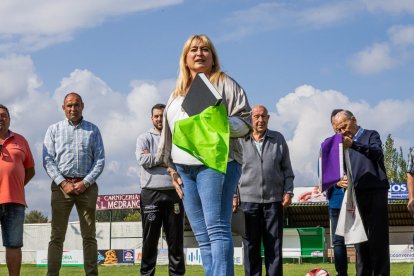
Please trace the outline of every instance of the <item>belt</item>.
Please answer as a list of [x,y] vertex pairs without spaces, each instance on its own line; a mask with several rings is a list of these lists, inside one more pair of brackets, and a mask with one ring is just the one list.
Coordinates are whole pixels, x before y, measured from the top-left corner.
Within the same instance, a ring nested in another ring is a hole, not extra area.
[[83,177],[79,178],[75,178],[65,177],[66,180],[72,182],[78,182],[83,180],[84,178]]

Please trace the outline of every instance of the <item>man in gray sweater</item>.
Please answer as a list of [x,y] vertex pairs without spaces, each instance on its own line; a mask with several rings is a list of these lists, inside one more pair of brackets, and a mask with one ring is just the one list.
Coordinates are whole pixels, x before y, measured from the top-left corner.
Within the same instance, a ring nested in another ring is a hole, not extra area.
[[261,275],[262,265],[261,254],[261,240],[263,240],[265,259],[266,275],[283,275],[282,262],[283,209],[289,205],[293,196],[293,182],[294,176],[291,165],[287,143],[281,133],[267,129],[269,117],[266,107],[258,105],[252,108],[252,125],[253,131],[250,136],[240,139],[243,151],[242,173],[239,184],[239,192],[240,198],[236,197],[234,201],[234,207],[239,204],[244,214],[245,222],[245,232],[243,238],[245,275]]
[[152,107],[151,114],[151,119],[154,127],[147,132],[138,137],[136,147],[136,157],[141,168],[140,173],[141,192],[140,205],[142,218],[143,234],[142,257],[141,265],[140,269],[141,275],[155,275],[158,243],[162,225],[164,230],[168,246],[169,270],[169,275],[184,275],[185,271],[185,261],[183,245],[184,211],[182,202],[172,185],[172,181],[164,164],[156,163],[155,158],[162,128],[163,114],[166,105],[158,104]]

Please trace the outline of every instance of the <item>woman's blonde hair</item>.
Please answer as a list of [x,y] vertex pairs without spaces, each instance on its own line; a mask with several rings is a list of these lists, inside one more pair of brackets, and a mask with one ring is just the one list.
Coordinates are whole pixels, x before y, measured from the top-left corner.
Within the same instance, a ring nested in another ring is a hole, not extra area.
[[213,64],[209,79],[213,84],[217,84],[219,80],[223,77],[224,73],[220,70],[220,65],[216,50],[212,42],[206,35],[201,34],[199,35],[193,35],[188,38],[183,47],[182,52],[180,58],[179,71],[179,75],[176,84],[176,86],[173,92],[174,98],[180,95],[184,96],[191,84],[192,78],[189,68],[186,65],[186,57],[189,51],[190,51],[191,45],[194,40],[200,41],[206,46],[210,49],[212,56],[213,60]]

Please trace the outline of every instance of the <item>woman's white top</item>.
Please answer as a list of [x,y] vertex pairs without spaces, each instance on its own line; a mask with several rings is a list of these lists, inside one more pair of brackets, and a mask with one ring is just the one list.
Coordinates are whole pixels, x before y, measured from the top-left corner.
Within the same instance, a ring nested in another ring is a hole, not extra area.
[[[174,133],[174,128],[175,122],[189,117],[187,113],[183,110],[181,106],[184,99],[183,95],[174,98],[167,110],[167,115],[169,128],[171,129],[171,133]],[[176,146],[177,145],[172,144],[171,157],[175,164],[192,165],[203,165],[200,161],[185,151]]]

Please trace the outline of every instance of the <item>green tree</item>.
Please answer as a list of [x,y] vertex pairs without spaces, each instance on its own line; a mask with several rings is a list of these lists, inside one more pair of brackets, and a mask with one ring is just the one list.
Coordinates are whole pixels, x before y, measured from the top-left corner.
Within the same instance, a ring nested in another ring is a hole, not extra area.
[[[136,212],[136,210],[112,210],[112,221],[115,222],[120,222],[125,221],[125,218],[128,217],[129,214],[132,213]],[[109,222],[110,220],[110,210],[98,210],[96,214],[96,220],[99,222]]]
[[389,133],[383,146],[384,156],[384,162],[387,175],[389,182],[397,182],[398,180],[398,155],[397,151],[394,146],[394,141],[391,136]]
[[141,215],[139,211],[134,211],[130,213],[124,218],[124,221],[141,221]]
[[40,211],[36,210],[33,210],[31,211],[25,215],[25,218],[24,223],[47,223],[48,221],[48,217],[42,214]]
[[397,183],[406,182],[407,178],[406,177],[406,165],[407,165],[403,152],[402,147],[400,147],[398,152],[394,145],[394,141],[391,136],[391,134],[388,134],[387,138],[383,146],[384,156],[384,162],[388,179],[390,183]]
[[398,160],[399,167],[398,176],[398,181],[402,183],[407,182],[407,163],[405,159],[404,158],[402,147],[400,147],[399,155]]

